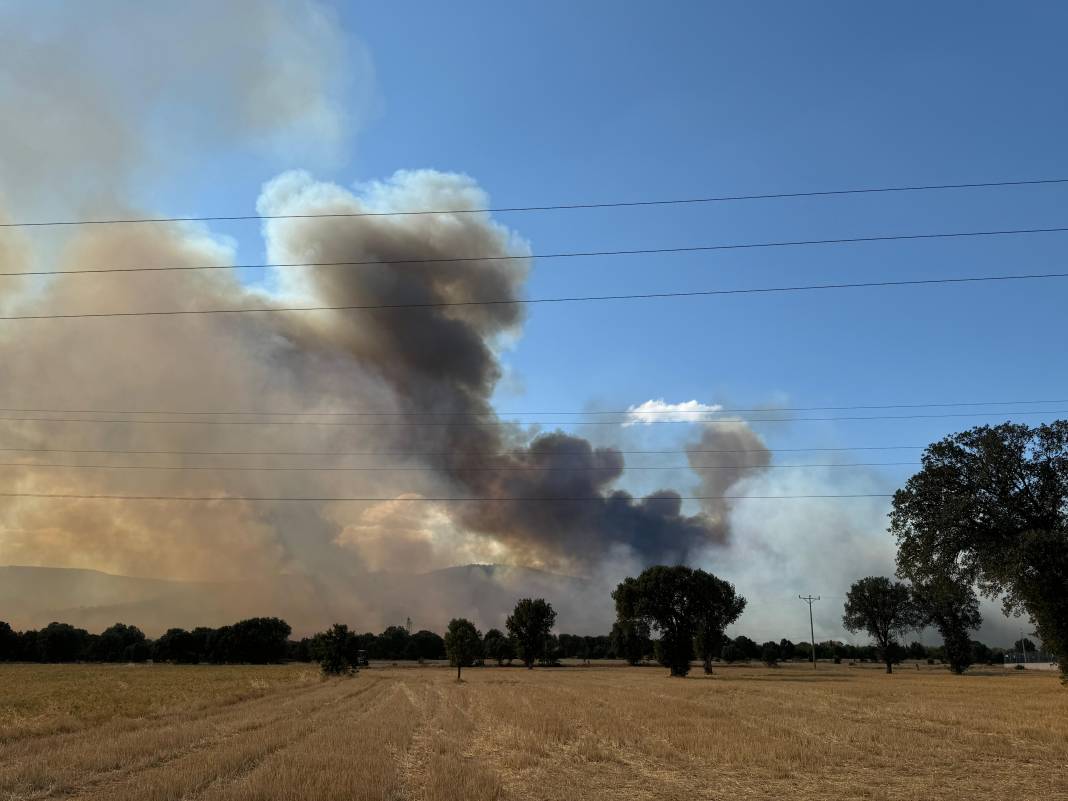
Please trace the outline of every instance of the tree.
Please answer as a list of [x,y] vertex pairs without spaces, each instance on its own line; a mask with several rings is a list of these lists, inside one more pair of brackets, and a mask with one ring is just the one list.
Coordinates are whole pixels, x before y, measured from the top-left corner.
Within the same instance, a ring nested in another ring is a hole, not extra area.
[[732,642],[725,645],[724,646],[721,651],[721,660],[729,664],[740,661],[743,657],[739,647]]
[[91,656],[94,661],[113,662],[145,662],[149,658],[150,652],[144,633],[138,627],[120,623],[116,623],[104,631],[94,640],[91,649]]
[[356,641],[356,635],[348,629],[347,625],[335,623],[331,628],[314,636],[310,649],[313,656],[319,663],[324,675],[333,676],[349,675],[355,672]]
[[71,662],[83,658],[89,639],[89,633],[83,629],[77,628],[65,623],[53,622],[37,633],[37,645],[41,660],[45,662]]
[[19,656],[19,636],[6,621],[0,621],[0,661],[15,661]]
[[182,664],[196,664],[199,660],[198,639],[192,633],[180,628],[173,628],[168,630],[155,641],[153,648],[153,660],[159,662],[166,662],[170,661]]
[[909,587],[901,582],[893,582],[887,577],[866,577],[855,582],[847,593],[842,624],[850,632],[865,631],[875,640],[880,657],[885,664],[887,674],[892,673],[893,662],[899,657],[896,637],[917,626],[920,622]]
[[457,667],[457,681],[461,681],[461,670],[463,666],[469,666],[482,656],[482,641],[480,633],[470,621],[463,618],[451,620],[444,638],[446,652],[451,665]]
[[732,644],[738,649],[739,657],[742,660],[751,660],[759,657],[761,652],[760,646],[753,640],[743,635],[740,635],[733,640]]
[[1035,643],[1028,638],[1024,637],[1024,638],[1017,640],[1013,643],[1013,650],[1021,654],[1037,654],[1038,649]]
[[762,646],[761,655],[761,660],[769,667],[776,667],[781,656],[781,647],[773,641],[768,641]]
[[705,674],[712,674],[712,659],[721,653],[725,628],[735,622],[741,615],[746,605],[746,599],[736,593],[734,585],[702,570],[694,570],[692,578],[692,601],[696,622],[695,645],[698,656],[702,660]]
[[411,645],[415,653],[416,658],[421,661],[429,659],[436,660],[445,658],[446,652],[443,638],[439,635],[428,630],[420,630],[411,636]]
[[277,663],[284,661],[286,654],[286,644],[292,628],[284,621],[276,617],[258,617],[240,621],[229,627],[227,647],[228,657],[225,661],[259,664]]
[[394,625],[388,627],[375,639],[373,656],[379,659],[390,660],[398,660],[406,658],[406,653],[411,636],[406,628]]
[[528,669],[532,668],[535,661],[544,658],[548,636],[555,623],[556,613],[546,600],[525,598],[518,602],[513,612],[506,620],[506,627],[515,643],[517,654]]
[[660,633],[657,649],[661,663],[669,668],[671,676],[684,677],[689,671],[697,620],[694,569],[680,565],[671,567],[662,565],[647,568],[637,578],[629,577],[619,584],[612,594],[619,621],[643,620]]
[[973,652],[970,632],[978,628],[982,622],[978,598],[970,585],[943,576],[920,584],[914,584],[913,591],[917,611],[923,625],[934,625],[939,631],[943,639],[945,658],[952,672],[961,675],[973,662]]
[[1036,633],[1059,658],[1062,677],[1068,681],[1068,420],[1033,427],[1014,423],[978,427],[946,438],[926,448],[921,468],[894,497],[889,530],[897,538],[899,571],[921,582],[946,577],[976,585],[986,597],[1002,596],[1006,613],[1027,613],[1036,624]]
[[626,660],[632,666],[637,665],[652,651],[651,633],[649,623],[645,620],[624,619],[614,623],[610,635],[611,649],[616,657]]
[[499,667],[506,661],[510,662],[514,657],[514,648],[511,639],[500,630],[494,628],[487,631],[483,639],[483,645],[486,658],[495,659]]

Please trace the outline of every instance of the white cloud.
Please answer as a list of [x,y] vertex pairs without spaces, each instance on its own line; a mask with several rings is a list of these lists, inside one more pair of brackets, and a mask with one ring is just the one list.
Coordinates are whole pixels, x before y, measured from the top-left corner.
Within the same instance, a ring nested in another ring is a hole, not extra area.
[[649,400],[637,405],[630,406],[627,411],[627,420],[623,425],[630,426],[661,421],[694,421],[699,422],[703,419],[699,413],[713,413],[721,410],[723,406],[716,404],[711,405],[702,403],[696,400],[685,401],[680,403],[668,403],[663,398]]

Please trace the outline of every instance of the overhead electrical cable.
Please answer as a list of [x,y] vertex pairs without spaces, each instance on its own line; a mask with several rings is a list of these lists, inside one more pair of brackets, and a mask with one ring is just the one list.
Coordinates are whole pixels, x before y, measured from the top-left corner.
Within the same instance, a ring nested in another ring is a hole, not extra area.
[[[255,496],[213,495],[191,496],[169,495],[138,495],[4,492],[0,491],[0,498],[22,498],[84,500],[141,500],[145,501],[250,502],[456,502],[464,503],[473,502],[591,502],[612,503],[618,500],[610,496],[554,497],[428,497],[416,496],[382,497],[327,496],[315,497],[293,496]],[[701,496],[654,495],[640,498],[642,502],[728,500],[827,499],[838,498],[892,498],[892,493],[861,493],[857,494],[840,494]]]
[[1068,278],[1068,271],[1024,274],[859,282],[748,288],[583,296],[567,296],[525,299],[504,299],[411,303],[229,308],[67,313],[53,314],[29,314],[0,316],[0,321],[161,317],[205,315],[226,315],[328,311],[424,310],[429,309],[505,305],[522,305],[617,301],[630,300],[766,294],[868,288],[909,287],[977,283],[1056,279]]
[[1000,188],[1065,184],[1068,178],[1041,178],[1037,179],[868,187],[830,190],[722,195],[686,198],[512,206],[477,208],[334,212],[279,214],[250,214],[71,220],[16,221],[0,223],[0,228],[42,227],[191,222],[277,220],[278,219],[347,218],[431,215],[530,212],[688,205],[746,201],[805,198],[891,193]]
[[[467,466],[454,465],[450,468],[460,473],[477,472],[580,472],[699,470],[754,470],[792,468],[822,468],[918,466],[919,462],[905,462],[739,465],[609,466],[518,466],[512,465],[499,467]],[[21,467],[99,470],[172,471],[303,472],[357,472],[364,471],[387,472],[426,472],[436,469],[431,467],[350,466],[308,467],[239,466],[181,465],[113,465],[64,463],[0,462],[0,467]]]
[[415,417],[478,418],[500,419],[508,416],[521,415],[601,416],[606,415],[663,416],[756,413],[788,413],[822,411],[879,410],[1053,404],[1068,403],[1068,399],[1039,399],[1035,400],[941,402],[858,405],[790,407],[765,406],[748,408],[724,407],[701,409],[644,409],[637,406],[622,410],[542,411],[495,411],[482,413],[460,412],[354,411],[306,411],[232,410],[216,411],[194,410],[97,409],[79,408],[0,407],[0,414],[95,414],[120,415],[223,416],[348,417]]
[[514,261],[645,255],[660,255],[754,249],[841,245],[898,241],[972,238],[1068,232],[1068,226],[1057,227],[907,234],[897,234],[803,240],[790,240],[653,248],[552,252],[538,254],[472,255],[407,259],[380,259],[229,264],[143,266],[81,268],[61,270],[32,270],[0,272],[1,277],[135,273],[180,272],[211,270],[270,269],[313,267],[348,267],[386,265],[394,266],[411,265]]
[[769,417],[726,419],[718,418],[677,420],[636,420],[629,418],[618,420],[547,421],[527,420],[464,422],[417,421],[391,422],[368,422],[303,420],[225,420],[137,418],[99,418],[0,416],[0,423],[31,422],[40,423],[92,424],[239,426],[290,426],[364,428],[481,428],[516,425],[527,426],[561,426],[565,425],[586,426],[673,425],[737,425],[741,423],[792,423],[815,422],[1000,417],[1012,414],[1019,416],[1039,416],[1068,414],[1068,409],[1026,410],[885,415],[861,415],[806,417]]

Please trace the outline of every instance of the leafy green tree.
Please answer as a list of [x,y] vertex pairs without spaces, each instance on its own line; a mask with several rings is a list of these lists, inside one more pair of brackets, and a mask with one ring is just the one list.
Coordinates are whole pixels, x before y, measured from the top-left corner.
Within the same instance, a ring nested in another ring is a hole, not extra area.
[[705,674],[712,674],[712,660],[722,652],[725,628],[733,623],[740,617],[746,605],[746,599],[736,593],[734,585],[702,570],[695,570],[692,575],[691,586],[693,609],[695,616],[695,647],[698,656],[702,661]]
[[671,676],[684,677],[689,672],[697,621],[694,570],[683,565],[673,566],[661,566],[648,567],[637,578],[629,577],[619,584],[612,594],[619,621],[644,620],[661,635],[656,648],[661,663],[669,668]]
[[847,594],[842,625],[851,632],[865,631],[874,639],[887,673],[892,673],[892,666],[900,657],[900,649],[895,639],[909,630],[917,627],[921,619],[916,609],[910,588],[901,582],[893,582],[887,577],[867,577],[854,582]]
[[761,655],[761,660],[769,667],[776,667],[781,657],[781,647],[773,641],[768,641],[762,646]]
[[331,628],[314,636],[310,648],[313,658],[319,662],[323,674],[329,676],[350,675],[356,671],[355,659],[357,639],[354,633],[350,631],[347,625],[335,623]]
[[198,640],[192,633],[180,628],[171,628],[158,638],[153,645],[152,659],[157,662],[175,662],[181,664],[194,664],[199,661]]
[[411,636],[405,627],[393,625],[388,627],[375,639],[373,655],[378,659],[391,660],[398,660],[415,657],[407,651]]
[[614,622],[610,635],[611,649],[615,656],[625,660],[632,666],[637,665],[652,651],[652,644],[650,626],[647,620],[640,619],[627,619]]
[[725,662],[729,664],[739,661],[743,658],[741,651],[732,641],[723,647],[721,651],[721,659]]
[[19,636],[6,621],[0,621],[0,661],[13,661],[17,659],[19,655]]
[[494,628],[487,631],[483,639],[483,644],[486,658],[495,660],[500,667],[506,661],[510,662],[515,656],[512,640],[500,630]]
[[37,645],[41,660],[45,662],[73,662],[83,658],[89,641],[89,633],[83,629],[77,628],[65,623],[53,622],[37,633]]
[[731,642],[739,651],[741,660],[750,660],[758,658],[761,653],[761,647],[753,640],[743,635],[740,635]]
[[428,630],[421,630],[411,635],[411,643],[417,659],[422,660],[435,660],[444,659],[446,655],[444,641],[442,637],[436,633]]
[[916,607],[924,625],[934,625],[939,631],[943,639],[945,658],[952,672],[962,674],[972,664],[973,654],[970,632],[978,628],[982,622],[977,595],[970,585],[945,577],[941,577],[921,584],[914,584],[913,590]]
[[1039,647],[1030,639],[1024,636],[1024,638],[1017,640],[1013,643],[1013,650],[1020,654],[1029,654],[1033,655],[1037,653]]
[[518,655],[528,669],[532,668],[535,661],[544,658],[548,637],[555,623],[556,613],[546,600],[525,598],[518,602],[513,612],[506,620],[506,627],[515,644]]
[[972,659],[973,663],[988,665],[993,664],[994,660],[994,654],[992,649],[983,642],[972,640]]
[[144,634],[138,627],[120,623],[116,623],[103,631],[94,641],[90,649],[90,656],[94,661],[113,662],[146,662],[150,654],[148,644]]
[[926,448],[921,469],[894,496],[889,529],[897,539],[899,572],[921,582],[946,577],[976,585],[987,598],[1001,596],[1007,613],[1027,613],[1036,624],[1037,634],[1059,658],[1062,677],[1068,682],[1068,421],[1062,420],[1033,427],[1013,423],[978,427],[946,438]]
[[481,658],[483,646],[480,632],[476,628],[469,620],[461,618],[451,620],[444,638],[446,651],[451,665],[457,667],[457,681],[461,681],[461,671],[462,667],[471,665]]

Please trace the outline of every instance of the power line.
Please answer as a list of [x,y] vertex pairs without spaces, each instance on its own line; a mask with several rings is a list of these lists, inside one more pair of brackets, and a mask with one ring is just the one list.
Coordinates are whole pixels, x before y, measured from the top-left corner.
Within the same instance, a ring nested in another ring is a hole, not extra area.
[[[792,468],[823,468],[891,466],[918,466],[920,462],[871,462],[865,463],[786,464],[754,465],[691,465],[647,466],[554,466],[550,467],[528,466],[483,467],[477,466],[451,466],[457,472],[603,472],[626,471],[709,470],[754,470]],[[365,471],[388,472],[420,472],[433,471],[430,467],[355,466],[307,467],[238,466],[134,465],[114,465],[63,463],[0,462],[0,467],[17,467],[108,470],[208,471],[271,472],[354,472]]]
[[0,413],[144,415],[199,416],[250,416],[329,417],[440,417],[483,418],[498,419],[506,416],[531,415],[589,416],[594,415],[635,415],[722,414],[790,412],[907,409],[1024,405],[1068,403],[1068,399],[1043,399],[1034,400],[908,403],[835,406],[723,408],[703,409],[646,410],[634,407],[625,410],[540,411],[444,412],[358,411],[266,411],[238,410],[210,411],[103,409],[60,409],[54,408],[0,407]]
[[[526,453],[520,450],[506,450],[498,453],[481,451],[240,451],[96,449],[0,447],[0,452],[27,453],[104,454],[141,455],[208,456],[325,456],[331,457],[372,456],[417,457],[460,457],[467,456],[504,458],[511,454]],[[616,453],[628,455],[746,454],[871,451],[906,450],[924,450],[926,445],[819,447],[807,448],[656,450],[612,450]],[[565,456],[588,457],[588,452],[554,452],[554,459]]]
[[770,417],[739,419],[708,419],[636,421],[631,418],[616,420],[555,421],[519,420],[471,422],[367,422],[303,420],[206,420],[115,418],[110,419],[9,416],[0,416],[0,422],[74,423],[82,424],[183,425],[226,426],[280,426],[406,428],[481,428],[513,425],[538,426],[578,425],[585,426],[621,426],[626,424],[645,425],[736,425],[740,423],[789,423],[843,421],[934,419],[982,417],[1001,417],[1007,414],[1020,416],[1068,414],[1068,410],[1011,410],[992,412],[972,412],[884,415],[861,415],[806,417]]
[[[141,495],[0,492],[0,497],[81,500],[137,500],[160,501],[199,501],[203,502],[224,501],[266,502],[501,502],[593,502],[612,503],[615,499],[609,496],[563,497],[408,497],[360,497],[346,496],[324,497],[284,496],[199,496]],[[756,495],[722,496],[648,496],[641,498],[641,502],[728,500],[772,500],[882,498],[894,497],[891,493],[863,493],[855,494]]]
[[724,289],[589,296],[569,296],[527,299],[507,299],[414,303],[276,307],[259,307],[208,309],[70,313],[64,314],[37,314],[0,316],[0,321],[157,317],[226,314],[277,313],[320,311],[418,310],[440,308],[506,305],[523,305],[696,297],[760,294],[849,289],[939,285],[1054,279],[1068,278],[1068,272],[883,281],[730,289]]
[[383,259],[232,264],[112,267],[0,272],[0,276],[37,276],[105,273],[129,273],[282,268],[437,264],[515,261],[531,259],[546,260],[553,259],[694,253],[734,250],[854,244],[899,241],[986,237],[1067,232],[1068,227],[1053,227],[955,232],[938,232],[922,234],[896,234],[859,237],[741,243],[615,250],[555,252],[538,254],[438,257],[411,259]]
[[39,227],[157,223],[270,220],[277,219],[344,218],[403,216],[524,212],[687,205],[758,200],[785,199],[871,194],[1051,185],[1068,183],[1068,178],[1044,178],[1028,180],[993,181],[951,184],[938,184],[856,188],[832,190],[726,195],[672,199],[518,206],[493,208],[392,211],[329,212],[297,214],[190,216],[112,219],[29,221],[0,223],[0,228]]

